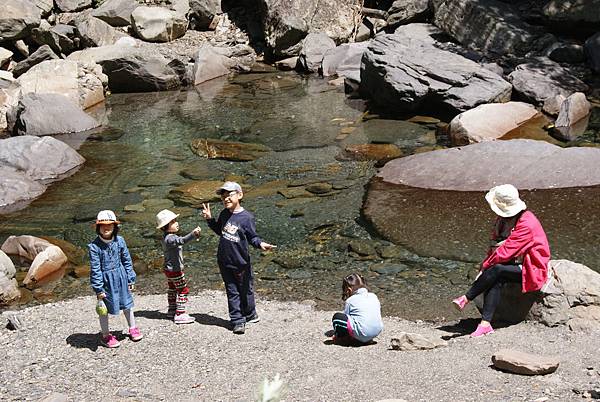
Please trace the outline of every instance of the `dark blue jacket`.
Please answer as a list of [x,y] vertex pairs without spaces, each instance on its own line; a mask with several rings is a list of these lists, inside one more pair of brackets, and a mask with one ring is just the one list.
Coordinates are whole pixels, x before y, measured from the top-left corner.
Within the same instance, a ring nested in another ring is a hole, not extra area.
[[245,210],[237,213],[231,213],[228,209],[224,209],[219,215],[218,220],[212,219],[207,220],[208,225],[220,238],[217,255],[217,260],[220,266],[241,268],[250,264],[249,243],[256,248],[260,248],[261,240],[256,233],[254,217],[251,213]]

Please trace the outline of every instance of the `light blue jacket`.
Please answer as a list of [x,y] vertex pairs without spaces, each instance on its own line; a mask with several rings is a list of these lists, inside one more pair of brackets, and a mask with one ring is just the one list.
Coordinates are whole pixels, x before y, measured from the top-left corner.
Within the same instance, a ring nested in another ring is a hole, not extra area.
[[131,293],[128,288],[128,284],[134,284],[136,279],[136,275],[133,269],[132,260],[124,239],[119,235],[113,241],[106,243],[98,237],[88,245],[91,270],[90,271],[90,283],[92,288],[96,294],[103,292],[106,294],[105,303],[109,313],[114,315],[119,314],[120,310],[129,309],[133,307],[133,298]]
[[355,293],[346,300],[344,312],[349,318],[352,329],[352,334],[354,338],[362,342],[368,342],[380,334],[383,329],[383,323],[381,315],[381,308],[379,300],[375,294],[368,292],[366,288],[359,288]]

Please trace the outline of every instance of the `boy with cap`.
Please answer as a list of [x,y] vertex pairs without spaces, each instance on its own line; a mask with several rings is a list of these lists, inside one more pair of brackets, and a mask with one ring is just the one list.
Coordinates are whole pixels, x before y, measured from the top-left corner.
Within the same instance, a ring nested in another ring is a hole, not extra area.
[[204,204],[202,213],[208,225],[220,238],[217,254],[217,260],[222,278],[226,289],[230,319],[235,334],[244,334],[246,322],[254,323],[259,321],[255,306],[255,298],[253,286],[254,281],[248,245],[267,251],[277,247],[262,241],[256,232],[254,216],[240,205],[243,195],[242,189],[239,183],[227,181],[215,192],[221,197],[224,207],[217,220],[212,217],[210,204]]
[[156,215],[157,223],[157,229],[161,229],[164,234],[162,242],[164,254],[164,273],[167,279],[168,285],[168,318],[173,319],[176,324],[186,324],[195,322],[195,318],[186,313],[186,306],[189,291],[184,271],[182,248],[183,245],[200,236],[201,229],[197,227],[185,236],[179,236],[176,234],[179,230],[179,224],[176,219],[180,215],[166,209],[161,211]]

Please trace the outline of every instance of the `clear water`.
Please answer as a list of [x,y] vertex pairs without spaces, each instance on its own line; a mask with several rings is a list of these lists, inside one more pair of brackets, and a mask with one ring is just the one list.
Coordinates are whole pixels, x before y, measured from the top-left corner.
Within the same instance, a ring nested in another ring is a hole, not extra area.
[[[404,122],[374,122],[365,118],[363,102],[346,99],[342,91],[319,79],[279,73],[238,76],[229,80],[215,80],[187,91],[112,95],[104,106],[92,111],[108,128],[96,133],[78,149],[87,161],[75,175],[50,186],[47,192],[24,210],[0,216],[0,242],[10,235],[50,236],[69,241],[84,250],[95,234],[91,223],[100,209],[113,209],[123,222],[121,232],[131,249],[139,275],[137,291],[141,293],[165,293],[165,282],[161,269],[160,235],[155,229],[155,213],[166,206],[181,214],[182,233],[198,225],[204,229],[200,241],[185,245],[184,252],[192,291],[223,287],[214,261],[218,237],[208,230],[198,210],[183,204],[172,205],[168,195],[174,187],[196,180],[222,180],[233,177],[247,187],[268,188],[257,197],[248,192],[243,205],[255,214],[259,234],[267,241],[278,245],[277,251],[268,253],[253,252],[258,296],[297,300],[312,299],[322,308],[340,307],[340,280],[350,272],[361,271],[382,300],[384,313],[412,318],[439,319],[455,316],[445,301],[464,289],[475,267],[480,243],[487,237],[487,223],[463,240],[468,250],[455,253],[456,245],[451,237],[430,247],[432,236],[419,219],[426,219],[436,229],[463,221],[459,214],[444,217],[445,195],[425,194],[428,198],[439,200],[422,212],[419,202],[411,202],[391,217],[388,229],[376,234],[361,216],[365,193],[376,170],[374,161],[353,161],[339,155],[346,144],[377,141],[393,132],[402,137],[397,143],[405,154],[430,149],[443,143],[443,138],[435,137],[435,124],[411,125]],[[274,151],[250,163],[201,159],[190,150],[190,141],[200,137],[265,144]],[[68,274],[60,282],[27,296],[28,304],[90,294],[88,279]],[[561,256],[585,255],[585,261],[596,260],[597,233],[585,240],[566,236],[554,247]],[[316,182],[332,183],[333,191],[322,196],[287,199],[274,190],[284,180],[289,189]],[[596,194],[585,195],[585,209],[579,209],[577,193],[560,192],[547,200],[563,197],[560,210],[573,203],[571,211],[580,211],[589,226],[597,222]],[[582,140],[586,144],[597,142],[596,114]],[[380,207],[388,209],[397,196],[392,194]],[[572,212],[556,225],[571,226]],[[422,192],[412,190],[411,197],[423,197]],[[213,215],[222,208],[213,202]],[[472,211],[488,218],[483,210]],[[384,238],[396,240],[396,246]],[[361,247],[371,251],[358,253]]]

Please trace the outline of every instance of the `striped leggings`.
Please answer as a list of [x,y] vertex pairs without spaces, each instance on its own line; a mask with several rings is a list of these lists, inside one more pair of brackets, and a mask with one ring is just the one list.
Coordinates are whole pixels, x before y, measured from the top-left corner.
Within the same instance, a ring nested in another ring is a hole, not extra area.
[[186,313],[186,304],[188,300],[189,289],[187,286],[187,280],[183,271],[177,272],[164,271],[168,284],[168,290],[167,294],[168,304],[168,314],[178,315]]

